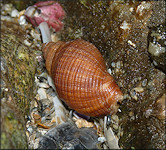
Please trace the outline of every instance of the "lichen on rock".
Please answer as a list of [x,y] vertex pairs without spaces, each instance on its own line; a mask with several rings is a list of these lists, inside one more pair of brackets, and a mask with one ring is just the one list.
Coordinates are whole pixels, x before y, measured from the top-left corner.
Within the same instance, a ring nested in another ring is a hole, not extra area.
[[25,132],[25,121],[27,118],[30,106],[30,102],[34,97],[34,82],[37,63],[35,56],[35,50],[29,47],[24,44],[25,36],[26,32],[17,23],[5,21],[1,21],[1,84],[1,107],[2,116],[1,121],[2,121],[1,128],[1,132],[3,136],[1,137],[2,143],[1,148],[6,148],[10,149],[13,148],[17,148],[21,149],[23,148],[27,148],[27,142]]

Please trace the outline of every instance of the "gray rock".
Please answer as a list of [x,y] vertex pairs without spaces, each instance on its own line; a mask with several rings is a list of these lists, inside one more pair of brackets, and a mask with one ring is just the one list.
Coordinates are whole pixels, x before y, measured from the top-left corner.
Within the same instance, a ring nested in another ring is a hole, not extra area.
[[98,149],[97,147],[98,141],[98,137],[96,131],[92,128],[77,128],[75,124],[68,122],[66,123],[64,123],[58,126],[57,126],[49,131],[42,137],[40,139],[38,149]]
[[148,52],[149,50],[149,52],[154,65],[159,69],[166,73],[166,47],[165,49],[166,45],[166,29],[165,31],[166,27],[165,24],[166,23],[162,24],[156,27],[151,28],[151,31],[148,38],[149,42]]

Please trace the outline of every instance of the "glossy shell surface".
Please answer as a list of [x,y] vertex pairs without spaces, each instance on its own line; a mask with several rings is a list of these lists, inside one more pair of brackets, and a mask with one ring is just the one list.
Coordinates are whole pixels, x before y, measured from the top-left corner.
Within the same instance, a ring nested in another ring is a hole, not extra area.
[[79,39],[69,42],[65,42],[59,41],[56,43],[51,42],[47,44],[43,45],[43,54],[46,61],[46,67],[49,73],[54,81],[55,87],[60,99],[62,100],[71,108],[82,114],[90,116],[104,116],[104,115],[116,113],[118,108],[117,102],[119,102],[123,99],[122,93],[111,75],[107,71],[104,59],[97,48],[92,44],[86,41]]

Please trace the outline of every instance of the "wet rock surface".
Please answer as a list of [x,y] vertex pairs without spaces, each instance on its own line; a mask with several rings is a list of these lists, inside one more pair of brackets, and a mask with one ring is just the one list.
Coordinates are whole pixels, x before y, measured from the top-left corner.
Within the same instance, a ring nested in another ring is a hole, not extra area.
[[[80,37],[93,43],[102,53],[112,74],[123,91],[125,99],[122,103],[121,108],[122,112],[118,114],[120,119],[120,123],[124,133],[120,138],[119,144],[124,148],[165,148],[164,136],[165,130],[164,126],[166,121],[154,118],[160,114],[160,109],[156,110],[158,100],[165,92],[165,73],[155,68],[151,61],[148,49],[148,36],[150,32],[150,27],[157,27],[164,23],[165,5],[164,1],[152,1],[144,2],[146,1],[139,2],[137,1],[125,3],[127,2],[99,1],[98,2],[92,1],[89,2],[85,1],[76,1],[74,9],[71,4],[67,6],[64,3],[67,13],[71,18],[70,19],[66,18],[66,23],[67,25],[62,32],[62,38],[68,40]],[[164,68],[165,66],[165,56],[163,52],[160,59],[159,56],[156,61],[162,61]],[[150,109],[150,114],[147,118],[146,114]],[[165,34],[165,27],[164,30],[161,34]],[[73,21],[75,25],[73,28]]]
[[67,122],[57,126],[49,131],[42,137],[40,138],[39,145],[38,149],[98,149],[97,147],[98,141],[98,137],[96,132],[97,131],[92,128],[80,128],[82,129],[77,128],[75,124],[68,122]]
[[[15,99],[17,104],[25,115],[29,112],[29,105],[30,99],[32,99],[34,95],[33,94],[34,79],[37,63],[35,59],[35,49],[30,48],[25,45],[24,42],[26,34],[25,30],[24,30],[17,24],[13,22],[9,22],[3,21],[1,23],[1,39],[2,37],[1,44],[1,54],[2,62],[1,60],[2,78],[2,90],[2,97],[8,97],[10,96]],[[5,89],[6,88],[9,90],[5,91]]]
[[[165,42],[165,37],[161,42],[157,37],[163,37],[161,35],[165,35],[165,3],[163,0],[159,1],[131,1],[127,2],[121,1],[88,1],[84,0],[72,1],[65,1],[61,0],[60,2],[62,5],[66,12],[66,17],[64,21],[65,25],[64,28],[61,32],[57,33],[55,39],[59,39],[67,41],[78,38],[82,38],[94,44],[101,52],[105,59],[110,72],[114,77],[124,94],[124,99],[116,116],[117,117],[112,117],[110,125],[118,138],[120,148],[135,149],[141,148],[152,149],[165,149],[165,87],[166,81],[164,68],[165,64],[165,53],[161,53],[160,57],[158,56],[153,57],[149,51],[149,43],[159,44],[163,47],[165,47],[161,44]],[[39,103],[33,102],[32,107],[32,114],[36,113],[27,124],[28,124],[29,141],[32,143],[30,147],[37,147],[39,138],[46,133],[50,128],[54,126],[54,119],[52,119],[50,126],[46,126],[51,119],[53,115],[48,115],[49,119],[47,121],[40,119],[52,109],[51,106],[52,101],[47,102],[48,99],[35,98],[41,102]],[[97,127],[98,135],[103,136],[101,129]],[[49,90],[45,90],[47,96],[52,93],[50,88]],[[153,59],[159,64],[164,64],[161,66],[155,66]],[[157,32],[157,36],[151,36],[152,32]],[[45,105],[48,105],[47,109],[43,112]],[[36,3],[31,1],[30,5]],[[43,67],[39,74],[43,72]],[[37,133],[35,130],[41,131]],[[101,148],[109,148],[104,146]],[[159,36],[158,36],[160,30],[161,31]],[[42,84],[41,86],[46,86]]]
[[30,48],[27,47],[24,43],[26,32],[21,28],[19,24],[13,22],[1,21],[1,124],[1,135],[2,148],[8,148],[6,149],[15,148],[13,149],[20,148],[28,148],[27,140],[25,132],[25,128],[26,118],[30,108],[30,102],[33,98],[34,94],[34,87],[33,89],[34,82],[34,78],[36,70],[36,64],[34,51]]
[[166,45],[166,26],[164,21],[164,24],[161,24],[155,27],[151,28],[148,39],[149,41],[148,51],[150,54],[150,56],[154,65],[159,69],[166,73],[166,47],[165,49]]

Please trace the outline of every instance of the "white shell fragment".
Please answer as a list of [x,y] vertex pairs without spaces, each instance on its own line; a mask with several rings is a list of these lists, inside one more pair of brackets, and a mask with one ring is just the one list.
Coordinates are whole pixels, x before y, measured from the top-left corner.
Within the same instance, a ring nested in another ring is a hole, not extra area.
[[38,83],[38,85],[40,88],[44,88],[48,89],[49,87],[50,86],[46,83]]
[[156,45],[151,42],[150,43],[148,49],[149,53],[150,53],[155,56],[159,56],[161,53],[165,53],[166,50],[165,47],[160,46],[162,45],[156,44]]
[[66,122],[65,109],[63,105],[57,96],[56,96],[52,98],[54,99],[53,100],[55,111],[55,121],[57,125],[61,124],[65,122]]
[[134,43],[130,40],[127,41],[128,43],[129,44],[135,48],[136,48],[136,44]]
[[13,9],[11,13],[11,17],[18,17],[19,15],[19,11],[15,9]]
[[45,89],[41,88],[39,88],[37,92],[39,95],[40,99],[46,99],[47,97]]
[[144,91],[145,90],[141,87],[139,86],[134,88],[135,91],[140,93]]
[[100,137],[99,136],[98,141],[102,143],[106,141],[106,138],[104,137]]
[[48,80],[48,84],[56,91],[56,89],[53,81],[51,77],[48,75],[47,80]]
[[39,32],[38,32],[35,30],[31,30],[30,33],[33,38],[39,41],[40,40],[41,40]]
[[107,70],[110,75],[111,75],[112,71],[110,68]]
[[88,122],[87,120],[81,118],[79,119],[74,119],[76,120],[75,123],[76,124],[78,128],[87,127],[94,127],[94,124],[92,122]]
[[24,39],[24,44],[27,46],[31,46],[33,44],[26,39],[25,41]]
[[120,149],[118,144],[118,140],[115,136],[113,131],[112,131],[111,127],[108,127],[108,130],[106,126],[107,120],[107,116],[105,116],[104,119],[104,134],[107,141],[108,145],[110,149]]
[[26,20],[25,16],[20,16],[20,19],[19,17],[18,21],[20,25],[25,25],[26,24]]

